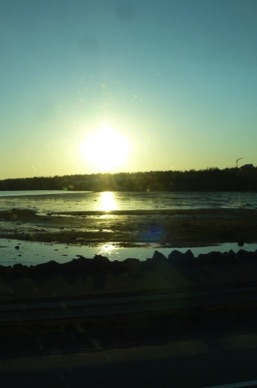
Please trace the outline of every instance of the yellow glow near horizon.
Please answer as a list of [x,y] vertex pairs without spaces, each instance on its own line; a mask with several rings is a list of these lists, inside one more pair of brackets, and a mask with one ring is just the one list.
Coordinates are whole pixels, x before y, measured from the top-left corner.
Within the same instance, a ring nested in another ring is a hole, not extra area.
[[110,125],[105,125],[97,130],[91,132],[88,136],[85,142],[82,146],[83,156],[90,165],[100,172],[113,172],[123,165],[126,160],[128,156],[130,146],[127,138],[117,131],[115,131]]

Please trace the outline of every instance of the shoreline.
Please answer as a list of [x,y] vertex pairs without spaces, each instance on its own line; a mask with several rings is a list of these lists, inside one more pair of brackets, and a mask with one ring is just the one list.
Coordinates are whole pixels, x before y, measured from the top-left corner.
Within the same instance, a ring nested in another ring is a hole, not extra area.
[[[213,245],[214,251],[195,257],[190,250],[184,253],[174,250],[167,256],[156,250],[151,258],[141,261],[137,258],[128,258],[123,261],[110,261],[104,252],[88,260],[83,253],[73,260],[60,264],[53,260],[50,254],[44,264],[36,264],[33,270],[25,265],[13,263],[13,267],[1,267],[1,291],[2,299],[13,300],[18,294],[21,299],[47,297],[52,298],[68,296],[74,297],[125,292],[160,291],[206,286],[210,287],[225,284],[235,288],[240,282],[246,284],[255,280],[257,252],[247,252],[243,250],[244,243],[252,243],[257,241],[257,214],[256,210],[213,209],[156,211],[124,212],[76,212],[40,214],[28,209],[14,209],[0,212],[0,237],[31,242],[62,243],[86,246],[114,241],[122,248],[139,244],[154,244],[169,248],[192,247]],[[242,248],[238,253],[230,252],[225,253],[215,252],[215,244],[236,243]],[[22,252],[19,244],[14,250]],[[70,270],[64,273],[65,268]]]

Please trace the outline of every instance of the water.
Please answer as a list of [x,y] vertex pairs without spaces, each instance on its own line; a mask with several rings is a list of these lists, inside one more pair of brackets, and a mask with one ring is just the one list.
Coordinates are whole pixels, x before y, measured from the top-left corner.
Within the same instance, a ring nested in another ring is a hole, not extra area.
[[[130,210],[143,210],[217,208],[257,208],[257,193],[205,192],[179,192],[175,193],[167,192],[76,192],[50,191],[13,191],[11,192],[0,192],[0,211],[15,208],[32,209],[41,214],[52,212],[93,211]],[[110,243],[100,244],[95,247],[61,244],[48,244],[0,239],[0,265],[11,265],[18,263],[29,265],[33,265],[53,260],[60,262],[70,261],[78,255],[82,255],[90,258],[97,254],[102,254],[112,260],[123,260],[129,257],[133,257],[143,260],[151,257],[156,248],[166,256],[171,252],[171,248],[160,247],[152,245],[129,248],[121,248]],[[192,250],[195,255],[213,250],[228,251],[232,248],[235,252],[240,248],[235,244],[223,244],[222,246],[193,248]],[[251,250],[257,250],[257,244],[247,244],[242,249]],[[187,248],[180,249],[183,253]],[[19,245],[19,249],[14,248]]]
[[101,210],[105,211],[116,210],[151,210],[166,209],[229,208],[257,208],[257,193],[248,192],[163,192],[74,192],[52,191],[23,191],[3,192],[0,192],[0,210],[15,208],[26,208],[35,210],[39,213],[54,212],[83,211],[94,211]]
[[[100,244],[96,247],[91,247],[80,245],[59,244],[51,243],[30,242],[6,239],[0,239],[0,265],[8,266],[12,266],[16,264],[21,264],[29,266],[40,264],[53,260],[59,263],[63,263],[68,262],[81,256],[88,258],[92,258],[96,255],[102,255],[106,257],[111,261],[117,260],[122,261],[128,258],[136,258],[142,261],[152,257],[156,249],[167,257],[175,249],[179,250],[180,252],[185,253],[189,248],[174,248],[173,249],[152,244],[130,248],[119,247],[108,243],[104,244]],[[246,244],[242,247],[240,247],[235,243],[226,243],[221,245],[208,247],[196,247],[190,248],[191,250],[195,257],[202,253],[206,253],[210,251],[228,252],[232,250],[236,253],[239,249],[243,249],[247,251],[253,251],[257,250],[257,244]]]

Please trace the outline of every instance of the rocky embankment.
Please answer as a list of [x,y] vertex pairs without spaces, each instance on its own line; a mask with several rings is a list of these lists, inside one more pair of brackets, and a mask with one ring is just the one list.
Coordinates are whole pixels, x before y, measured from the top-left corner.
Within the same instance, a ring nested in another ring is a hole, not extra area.
[[153,257],[144,261],[133,258],[129,258],[121,262],[117,261],[110,261],[105,257],[97,255],[91,260],[81,256],[67,263],[61,264],[54,261],[30,267],[19,264],[10,267],[0,266],[0,297],[2,302],[37,299],[52,299],[82,297],[97,295],[106,295],[121,293],[161,292],[170,292],[178,290],[210,289],[220,287],[235,287],[255,284],[257,279],[257,252],[248,252],[242,249],[235,253],[231,251],[226,253],[212,252],[194,257],[190,249],[184,254],[176,250],[172,251],[168,257],[155,250]]

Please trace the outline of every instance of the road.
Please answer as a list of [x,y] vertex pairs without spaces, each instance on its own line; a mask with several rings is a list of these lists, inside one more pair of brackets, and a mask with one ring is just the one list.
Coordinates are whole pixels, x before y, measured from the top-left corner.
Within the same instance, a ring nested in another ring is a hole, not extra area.
[[[257,331],[255,322],[257,314],[253,313],[250,319],[232,320],[227,324],[218,325],[201,320],[188,331],[158,343],[149,338],[147,343],[138,341],[134,344],[129,342],[122,342],[122,337],[113,338],[110,346],[104,346],[99,335],[96,348],[83,349],[83,347],[73,350],[67,346],[64,350],[52,351],[47,354],[36,352],[28,354],[22,353],[7,357],[3,354],[0,361],[0,388],[29,387],[105,387],[163,387],[176,388],[199,387],[206,388],[219,386],[227,388],[253,387],[257,385]],[[98,316],[102,320],[105,315],[114,314],[120,320],[119,314],[141,311],[159,311],[196,306],[223,305],[240,302],[257,301],[257,287],[247,287],[242,289],[226,289],[165,294],[104,298],[59,302],[15,304],[1,305],[0,310],[0,317],[3,323],[15,322],[18,330],[21,320],[34,320],[76,317]],[[161,333],[156,333],[156,337],[161,337]]]
[[180,340],[161,346],[145,346],[136,348],[100,350],[93,352],[83,352],[68,354],[61,354],[46,356],[38,356],[8,360],[0,360],[1,388],[60,387],[64,388],[73,387],[130,387],[136,388],[141,387],[184,388],[200,387],[204,388],[229,384],[226,388],[252,386],[256,386],[257,372],[257,334],[252,332],[223,336],[223,333],[212,332],[208,335],[195,336],[187,340]]
[[177,292],[165,294],[159,294],[135,296],[103,297],[81,300],[69,300],[35,303],[36,302],[2,304],[0,307],[0,322],[7,322],[37,320],[59,319],[66,318],[80,318],[84,317],[142,312],[149,312],[164,311],[194,307],[199,307],[215,305],[219,305],[257,301],[257,287],[246,287],[242,288],[227,288],[216,290],[212,290],[185,292]]

